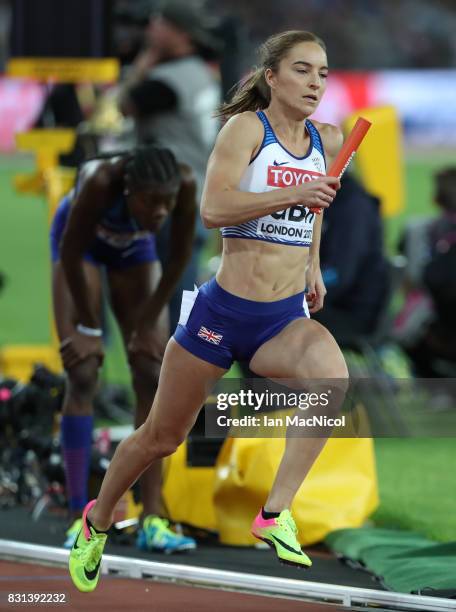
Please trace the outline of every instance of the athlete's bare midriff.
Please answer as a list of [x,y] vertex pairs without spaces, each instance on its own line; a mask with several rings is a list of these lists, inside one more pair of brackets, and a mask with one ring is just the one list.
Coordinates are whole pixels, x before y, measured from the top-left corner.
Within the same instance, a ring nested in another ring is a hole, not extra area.
[[303,291],[305,287],[305,273],[309,255],[309,248],[303,247],[269,243],[261,241],[238,238],[224,238],[223,243],[223,250],[221,266],[216,277],[217,281],[222,288],[229,292],[242,298],[262,302],[268,302],[280,300],[291,296]]

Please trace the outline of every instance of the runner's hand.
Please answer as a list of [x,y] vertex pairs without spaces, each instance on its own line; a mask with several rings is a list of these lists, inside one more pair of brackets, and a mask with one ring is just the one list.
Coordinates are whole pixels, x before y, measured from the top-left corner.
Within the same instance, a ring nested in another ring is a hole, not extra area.
[[153,359],[160,362],[162,361],[164,352],[166,346],[167,338],[164,333],[160,333],[160,331],[155,328],[139,328],[133,332],[127,347],[129,364],[131,364],[138,355],[144,354]]
[[99,357],[100,365],[102,364],[104,357],[102,338],[96,337],[89,337],[74,331],[74,334],[61,341],[60,348],[60,352],[65,370],[67,370],[82,361],[91,356],[95,356]]
[[327,291],[322,278],[320,267],[310,265],[306,274],[306,283],[307,289],[306,298],[310,313],[312,314],[317,312],[323,308],[324,300]]
[[340,188],[340,182],[337,177],[323,176],[318,179],[306,182],[294,188],[299,196],[302,196],[302,204],[309,208],[328,208],[336,195],[337,190]]

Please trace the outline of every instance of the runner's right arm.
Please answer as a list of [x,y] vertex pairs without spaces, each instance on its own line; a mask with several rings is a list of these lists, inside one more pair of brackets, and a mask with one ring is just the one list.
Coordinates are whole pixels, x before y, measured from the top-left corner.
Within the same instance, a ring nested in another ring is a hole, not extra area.
[[316,206],[324,208],[329,206],[336,194],[335,188],[339,187],[338,178],[324,177],[296,186],[283,188],[261,193],[254,193],[239,191],[239,184],[243,174],[248,166],[254,153],[258,149],[263,137],[263,127],[254,112],[245,112],[231,118],[221,130],[213,151],[209,160],[201,206],[201,216],[206,227],[214,228],[238,224],[300,204],[310,207]]
[[78,323],[90,328],[99,328],[101,323],[95,306],[92,302],[84,272],[83,263],[83,256],[95,237],[96,225],[109,201],[111,178],[107,170],[101,167],[90,175],[84,182],[80,191],[75,198],[62,240],[61,249],[61,260],[67,281],[78,315]]

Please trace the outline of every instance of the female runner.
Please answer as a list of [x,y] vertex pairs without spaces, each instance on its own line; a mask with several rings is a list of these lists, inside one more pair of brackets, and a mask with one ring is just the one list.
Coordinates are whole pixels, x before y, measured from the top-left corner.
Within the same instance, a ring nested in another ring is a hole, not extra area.
[[[208,228],[221,228],[223,239],[223,257],[217,276],[193,293],[185,293],[179,326],[166,349],[157,392],[148,421],[119,445],[104,480],[98,498],[88,503],[83,514],[83,525],[70,555],[70,574],[79,590],[90,591],[96,587],[106,535],[117,501],[154,459],[172,454],[187,436],[214,380],[221,378],[235,359],[248,360],[251,370],[260,376],[307,381],[326,379],[341,403],[346,386],[347,370],[342,354],[331,334],[308,315],[322,307],[325,291],[319,268],[319,246],[322,216],[309,211],[310,207],[324,208],[330,205],[340,185],[338,179],[325,176],[325,170],[343,142],[338,128],[307,119],[317,108],[325,89],[328,70],[324,43],[311,33],[303,31],[289,31],[270,37],[262,47],[262,64],[248,80],[241,84],[231,103],[224,106],[221,113],[229,119],[221,131],[210,159],[201,206],[202,220]],[[297,491],[326,442],[324,437],[312,439],[288,436],[283,457],[267,501],[252,524],[252,533],[272,545],[281,561],[307,568],[312,563],[299,545],[296,527],[289,509]],[[309,298],[307,306],[304,291],[306,286]]]

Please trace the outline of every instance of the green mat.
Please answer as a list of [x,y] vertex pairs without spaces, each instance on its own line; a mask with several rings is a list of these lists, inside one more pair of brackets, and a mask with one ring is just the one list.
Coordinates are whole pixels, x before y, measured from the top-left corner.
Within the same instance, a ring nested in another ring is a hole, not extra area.
[[376,576],[385,587],[393,591],[408,593],[419,593],[431,591],[444,591],[456,598],[456,542],[438,544],[416,533],[398,530],[375,528],[363,528],[359,529],[342,529],[330,533],[325,540],[329,548],[339,556],[359,565]]

